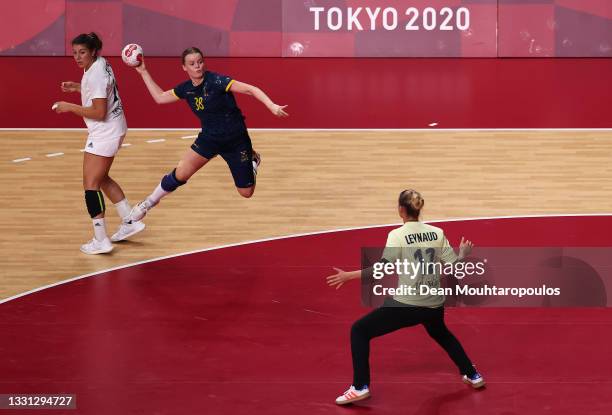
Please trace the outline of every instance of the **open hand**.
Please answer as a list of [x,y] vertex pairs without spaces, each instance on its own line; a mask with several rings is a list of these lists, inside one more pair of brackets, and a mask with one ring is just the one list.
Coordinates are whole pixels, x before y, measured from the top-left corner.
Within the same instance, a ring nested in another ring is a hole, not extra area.
[[462,237],[459,248],[459,253],[460,251],[459,257],[463,258],[467,257],[471,252],[473,247],[474,246],[472,242],[468,240],[464,240],[464,237]]
[[270,109],[273,114],[278,117],[286,117],[289,115],[283,110],[288,106],[286,105],[282,106],[275,104]]
[[347,273],[341,269],[337,268],[334,267],[334,269],[337,273],[333,275],[326,277],[327,284],[331,287],[335,286],[337,290],[338,289],[347,281],[350,279]]

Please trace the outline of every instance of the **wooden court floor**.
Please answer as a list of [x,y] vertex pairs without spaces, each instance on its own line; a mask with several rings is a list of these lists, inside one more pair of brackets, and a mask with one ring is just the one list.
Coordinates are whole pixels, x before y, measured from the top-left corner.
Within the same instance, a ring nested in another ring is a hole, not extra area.
[[[305,232],[393,223],[398,222],[396,199],[400,190],[410,187],[420,190],[426,199],[423,220],[510,215],[612,213],[612,131],[252,131],[251,137],[263,160],[255,196],[249,200],[241,198],[235,190],[228,169],[221,158],[215,159],[194,176],[188,184],[166,199],[146,217],[147,229],[131,241],[118,244],[111,255],[89,256],[80,253],[79,246],[92,237],[91,223],[85,208],[82,187],[82,149],[86,132],[76,131],[0,131],[0,180],[3,196],[0,200],[1,250],[0,299],[72,277],[142,260],[225,244]],[[110,174],[122,185],[131,203],[139,201],[153,189],[164,174],[171,170],[193,140],[181,137],[193,135],[195,131],[130,131]],[[107,200],[107,224],[110,235],[119,223],[114,207]]]

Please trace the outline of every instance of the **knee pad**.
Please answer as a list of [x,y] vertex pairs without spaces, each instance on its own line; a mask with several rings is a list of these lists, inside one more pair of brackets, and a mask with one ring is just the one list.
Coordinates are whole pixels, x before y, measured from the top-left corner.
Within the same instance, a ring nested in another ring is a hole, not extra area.
[[92,218],[94,218],[105,211],[105,204],[103,195],[101,191],[91,190],[85,190],[85,200],[88,212]]
[[164,191],[168,192],[172,192],[178,188],[186,183],[186,181],[181,181],[176,178],[176,168],[172,172],[164,176],[161,181],[161,186]]

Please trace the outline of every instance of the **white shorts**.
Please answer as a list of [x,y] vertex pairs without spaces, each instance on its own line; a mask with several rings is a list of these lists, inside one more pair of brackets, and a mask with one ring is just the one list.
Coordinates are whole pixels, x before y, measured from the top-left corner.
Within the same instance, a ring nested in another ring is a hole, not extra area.
[[103,140],[92,138],[88,138],[85,145],[85,152],[96,155],[106,157],[114,157],[120,149],[124,139],[125,135],[115,139],[103,139]]

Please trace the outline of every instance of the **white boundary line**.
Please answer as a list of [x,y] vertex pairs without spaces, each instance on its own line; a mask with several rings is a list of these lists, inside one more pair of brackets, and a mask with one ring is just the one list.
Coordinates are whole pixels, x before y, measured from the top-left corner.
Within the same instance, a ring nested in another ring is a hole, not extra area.
[[[9,301],[13,300],[50,288],[78,280],[110,272],[153,262],[199,253],[233,247],[272,241],[339,232],[380,228],[401,225],[400,223],[390,223],[392,224],[373,225],[358,227],[343,228],[328,230],[287,235],[262,239],[241,242],[212,247],[144,260],[74,277],[41,287],[1,300],[0,305]],[[462,218],[455,218],[425,221],[425,223],[439,223],[482,220],[501,219],[537,218],[556,217],[581,217],[612,216],[612,213],[591,213],[587,214],[541,214],[527,215],[493,216]]]
[[[288,131],[307,132],[312,131],[333,132],[337,131],[344,132],[371,132],[382,131],[386,132],[437,131],[486,131],[507,131],[511,132],[516,131],[593,131],[612,132],[612,128],[440,128],[432,127],[430,128],[336,128],[262,128],[248,128],[248,131]],[[0,131],[88,131],[84,128],[0,128]],[[199,129],[191,128],[129,128],[128,131],[199,131]]]

